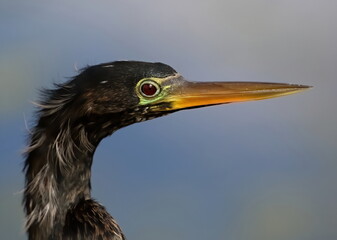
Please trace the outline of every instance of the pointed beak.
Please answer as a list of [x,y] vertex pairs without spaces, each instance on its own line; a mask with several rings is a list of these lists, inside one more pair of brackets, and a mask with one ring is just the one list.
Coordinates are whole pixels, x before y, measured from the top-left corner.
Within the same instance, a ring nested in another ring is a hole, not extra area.
[[309,89],[309,86],[291,84],[275,83],[251,82],[193,82],[183,81],[179,86],[171,88],[170,94],[165,98],[165,102],[170,103],[158,111],[174,111],[189,108],[193,108],[221,104],[249,101],[259,100],[283,96],[300,92]]

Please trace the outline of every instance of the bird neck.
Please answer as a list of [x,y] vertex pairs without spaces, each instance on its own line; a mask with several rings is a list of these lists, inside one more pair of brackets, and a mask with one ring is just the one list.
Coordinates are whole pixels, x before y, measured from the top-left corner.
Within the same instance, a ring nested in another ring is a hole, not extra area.
[[41,118],[31,137],[31,143],[27,151],[27,158],[25,163],[26,181],[26,186],[24,196],[24,201],[27,217],[27,221],[26,226],[30,236],[41,236],[35,239],[47,239],[57,233],[62,232],[63,225],[67,211],[73,207],[81,200],[90,198],[90,183],[92,159],[95,150],[100,140],[98,137],[90,136],[86,128],[83,124],[75,123],[69,121],[60,123],[57,118]]

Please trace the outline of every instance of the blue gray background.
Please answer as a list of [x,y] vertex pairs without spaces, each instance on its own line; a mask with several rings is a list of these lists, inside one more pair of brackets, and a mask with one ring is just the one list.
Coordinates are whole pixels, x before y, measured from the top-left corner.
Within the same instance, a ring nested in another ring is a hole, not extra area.
[[160,61],[171,65],[188,79],[198,81],[261,81],[284,82],[313,85],[314,89],[300,94],[264,101],[227,105],[180,112],[166,117],[134,125],[121,130],[101,143],[95,155],[93,170],[93,197],[101,202],[118,221],[130,240],[209,239],[244,240],[337,240],[337,107],[337,2],[326,0],[319,1],[313,0],[236,0],[218,1],[172,0],[168,1],[148,0],[141,1],[111,0],[94,1],[82,0],[37,1],[1,0],[0,5],[0,224],[1,239],[25,239],[23,214],[21,206],[22,190],[24,180],[21,171],[23,164],[21,153],[25,146],[25,135],[34,122],[32,101],[38,98],[38,88],[51,87],[53,82],[61,82],[76,74],[76,68],[114,60]]

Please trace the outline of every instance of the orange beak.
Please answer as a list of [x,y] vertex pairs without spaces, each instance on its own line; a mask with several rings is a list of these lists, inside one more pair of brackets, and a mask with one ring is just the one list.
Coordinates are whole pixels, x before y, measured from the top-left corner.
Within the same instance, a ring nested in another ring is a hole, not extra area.
[[170,103],[169,106],[164,107],[164,109],[157,109],[160,111],[166,111],[207,106],[212,105],[239,102],[259,100],[283,96],[300,92],[309,89],[309,86],[291,84],[275,83],[251,82],[193,82],[183,81],[178,87],[172,86],[170,93],[165,97],[164,101]]

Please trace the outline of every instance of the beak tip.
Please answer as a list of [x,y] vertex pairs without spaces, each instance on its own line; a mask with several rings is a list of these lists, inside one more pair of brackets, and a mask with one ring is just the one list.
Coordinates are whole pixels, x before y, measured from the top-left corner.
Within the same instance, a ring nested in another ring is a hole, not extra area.
[[309,89],[313,88],[313,86],[305,85],[296,85],[296,89],[297,88],[301,91],[309,90]]

